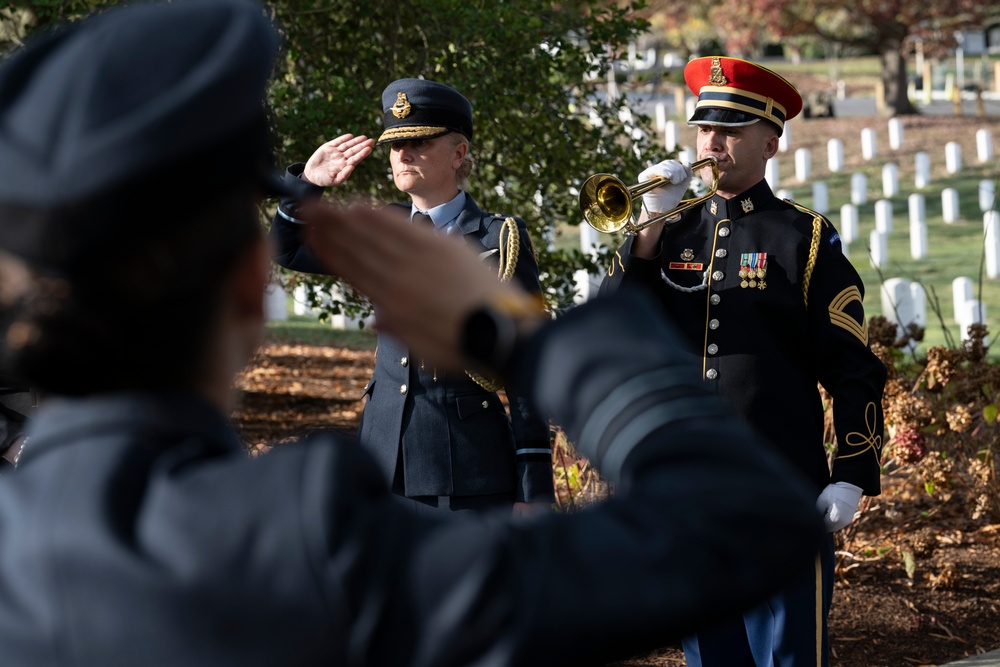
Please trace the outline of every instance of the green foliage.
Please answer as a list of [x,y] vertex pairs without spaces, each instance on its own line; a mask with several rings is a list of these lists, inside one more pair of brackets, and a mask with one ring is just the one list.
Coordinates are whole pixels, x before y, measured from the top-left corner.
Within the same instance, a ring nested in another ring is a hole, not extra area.
[[[426,2],[279,0],[271,4],[288,42],[281,69],[270,94],[280,162],[304,161],[319,144],[347,132],[377,137],[381,131],[381,91],[392,79],[421,76],[453,86],[469,98],[475,109],[475,133],[472,149],[477,165],[470,181],[470,191],[482,208],[525,218],[535,246],[545,289],[554,309],[570,305],[573,294],[572,270],[588,266],[582,253],[550,248],[554,227],[581,220],[574,188],[595,170],[633,175],[640,170],[638,154],[648,149],[649,118],[621,119],[621,101],[603,103],[598,87],[585,82],[602,80],[611,57],[647,26],[632,16],[633,6],[618,7],[588,0],[556,3],[522,0],[500,3],[435,0]],[[386,148],[380,146],[336,193],[336,197],[361,196],[380,202],[403,200],[390,181]]]
[[[317,146],[344,133],[378,136],[381,131],[381,92],[392,79],[419,76],[451,85],[468,97],[475,108],[475,133],[472,150],[477,166],[470,180],[470,193],[484,209],[525,218],[537,252],[543,284],[553,309],[569,306],[574,293],[573,270],[594,266],[582,253],[556,249],[551,242],[556,226],[577,225],[581,219],[575,189],[594,171],[634,175],[641,170],[639,156],[649,148],[650,118],[623,116],[624,99],[606,102],[601,85],[612,58],[649,26],[634,13],[643,3],[608,4],[596,0],[476,2],[453,0],[275,0],[266,6],[283,34],[286,45],[268,97],[279,165],[306,160]],[[380,146],[335,193],[337,198],[362,197],[378,203],[404,199],[391,183],[386,148]],[[108,0],[34,0],[13,3],[31,16],[28,30],[37,31],[118,3]],[[331,299],[318,295],[315,302],[330,313],[365,311],[366,303],[348,291]],[[283,281],[312,285],[326,294],[333,282],[312,276],[283,274]]]

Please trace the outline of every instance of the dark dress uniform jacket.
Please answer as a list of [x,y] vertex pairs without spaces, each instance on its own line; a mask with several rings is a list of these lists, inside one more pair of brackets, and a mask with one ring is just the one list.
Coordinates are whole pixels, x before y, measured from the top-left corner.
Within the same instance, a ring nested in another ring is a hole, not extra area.
[[[581,306],[534,338],[515,367],[513,380],[533,393],[620,490],[618,498],[592,511],[514,522],[508,512],[471,519],[416,516],[390,495],[380,470],[352,438],[321,434],[247,458],[223,415],[194,394],[135,394],[49,399],[32,425],[20,466],[0,487],[0,652],[4,667],[297,665],[405,666],[590,664],[597,659],[662,644],[676,632],[757,599],[809,559],[823,530],[807,485],[700,387],[693,369],[677,362],[666,323],[645,300],[619,298]],[[633,325],[656,333],[656,341],[644,341]]]
[[[366,389],[367,399],[360,429],[360,440],[371,451],[387,480],[392,480],[399,465],[405,477],[405,496],[473,496],[510,493],[515,502],[550,502],[554,499],[548,421],[534,411],[515,389],[506,390],[511,409],[509,418],[497,392],[485,390],[465,374],[442,374],[413,357],[404,343],[379,332],[375,369]],[[287,219],[293,217],[298,202],[318,195],[322,189],[298,178],[303,165],[292,165],[286,174],[285,183],[302,194],[299,198],[283,198],[270,231],[277,247],[275,262],[293,270],[323,274],[327,272],[302,245],[301,225]],[[467,193],[466,202],[455,227],[478,253],[490,253],[487,260],[497,267],[497,254],[504,217],[482,211]],[[516,219],[520,241],[514,277],[528,292],[539,294],[538,268],[524,221]]]
[[[715,196],[702,206],[683,213],[679,221],[664,227],[660,256],[647,261],[631,255],[631,238],[619,250],[601,289],[608,292],[622,283],[637,282],[655,289],[667,314],[682,330],[690,349],[702,367],[703,377],[814,482],[818,493],[831,479],[824,441],[824,412],[817,381],[832,395],[837,445],[831,481],[845,481],[861,487],[866,495],[878,495],[883,425],[882,396],[886,375],[885,366],[868,348],[867,324],[862,303],[864,288],[855,269],[843,254],[839,234],[824,217],[775,197],[765,180],[733,200]],[[740,277],[740,270],[756,263],[764,275]]]

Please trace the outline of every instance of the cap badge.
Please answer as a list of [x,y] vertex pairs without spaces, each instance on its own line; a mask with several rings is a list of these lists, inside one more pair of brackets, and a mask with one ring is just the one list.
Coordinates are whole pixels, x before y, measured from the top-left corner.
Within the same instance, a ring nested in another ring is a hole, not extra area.
[[686,262],[691,262],[694,258],[693,249],[687,248],[680,254],[680,258]]
[[725,86],[729,83],[723,72],[720,59],[719,57],[713,57],[712,60],[709,79],[707,83],[718,86]]
[[390,109],[393,115],[397,118],[402,119],[409,115],[411,110],[411,106],[407,98],[406,93],[400,91],[397,95],[397,99]]
[[713,200],[712,200],[710,204],[710,211],[712,215],[716,215],[718,211],[718,205],[717,201]]
[[749,213],[754,210],[754,205],[750,198],[748,198],[741,201],[741,206],[744,213]]

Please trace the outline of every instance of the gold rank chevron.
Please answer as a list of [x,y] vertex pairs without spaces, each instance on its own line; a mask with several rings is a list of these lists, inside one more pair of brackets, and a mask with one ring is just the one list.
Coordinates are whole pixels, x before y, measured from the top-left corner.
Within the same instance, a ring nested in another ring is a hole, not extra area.
[[861,293],[857,287],[853,285],[841,291],[831,302],[829,308],[831,323],[842,328],[857,337],[866,346],[868,342],[868,330],[867,321],[859,322],[845,312],[848,305],[855,301],[862,303]]

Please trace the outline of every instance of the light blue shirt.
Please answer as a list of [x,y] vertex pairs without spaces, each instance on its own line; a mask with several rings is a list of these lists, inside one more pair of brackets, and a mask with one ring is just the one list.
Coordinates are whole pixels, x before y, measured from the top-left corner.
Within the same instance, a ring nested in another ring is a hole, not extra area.
[[[422,212],[429,215],[437,232],[445,234],[451,234],[454,230],[454,226],[462,210],[464,209],[466,201],[466,193],[460,190],[456,196],[450,201]],[[421,211],[411,204],[411,223],[413,215]]]

